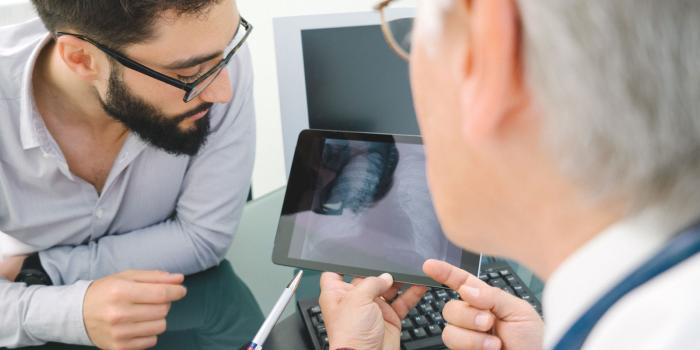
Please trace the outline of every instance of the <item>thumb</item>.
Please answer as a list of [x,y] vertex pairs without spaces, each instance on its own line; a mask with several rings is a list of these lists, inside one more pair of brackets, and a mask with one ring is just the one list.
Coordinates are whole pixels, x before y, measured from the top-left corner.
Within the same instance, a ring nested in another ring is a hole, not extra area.
[[369,277],[362,280],[348,295],[349,297],[363,301],[372,301],[387,292],[393,286],[393,279],[391,275],[386,272],[378,277]]

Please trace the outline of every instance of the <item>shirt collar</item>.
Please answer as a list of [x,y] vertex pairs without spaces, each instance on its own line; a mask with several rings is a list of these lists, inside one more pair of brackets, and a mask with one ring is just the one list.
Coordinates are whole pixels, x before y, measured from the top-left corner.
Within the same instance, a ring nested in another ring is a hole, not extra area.
[[22,78],[20,96],[20,135],[22,146],[25,150],[41,146],[40,138],[37,133],[36,122],[37,115],[35,106],[32,81],[35,65],[39,55],[44,47],[53,39],[50,33],[46,33],[43,39],[39,41],[29,57],[23,71]]
[[566,259],[555,271],[547,281],[543,296],[544,315],[546,322],[544,348],[552,348],[560,338],[581,315],[619,281],[630,273],[664,245],[668,239],[693,222],[698,216],[700,204],[683,201],[676,201],[657,204],[611,226],[602,232]]

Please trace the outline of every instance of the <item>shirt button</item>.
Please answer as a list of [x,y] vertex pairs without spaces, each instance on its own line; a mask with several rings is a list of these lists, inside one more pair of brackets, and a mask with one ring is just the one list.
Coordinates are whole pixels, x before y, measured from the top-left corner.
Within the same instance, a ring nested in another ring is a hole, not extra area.
[[99,219],[103,218],[104,212],[102,208],[98,208],[95,212],[95,216]]

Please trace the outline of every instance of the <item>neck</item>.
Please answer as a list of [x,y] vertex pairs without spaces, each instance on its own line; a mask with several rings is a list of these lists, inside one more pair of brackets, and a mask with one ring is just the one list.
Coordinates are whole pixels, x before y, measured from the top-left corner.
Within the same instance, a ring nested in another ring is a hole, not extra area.
[[33,83],[35,101],[41,115],[47,123],[51,120],[65,126],[87,128],[91,133],[104,136],[113,135],[121,139],[127,132],[124,126],[107,115],[101,104],[99,95],[92,81],[86,81],[75,74],[62,60],[53,41],[43,49],[35,65]]
[[514,255],[516,259],[524,263],[546,281],[552,274],[565,260],[607,228],[625,217],[625,210],[624,201],[612,199],[604,200],[596,200],[584,197],[581,192],[573,187],[563,183],[558,184],[565,187],[560,187],[552,182],[548,183],[552,191],[540,191],[535,205],[526,215],[521,222],[520,232],[533,232],[519,242],[526,249],[517,249]]

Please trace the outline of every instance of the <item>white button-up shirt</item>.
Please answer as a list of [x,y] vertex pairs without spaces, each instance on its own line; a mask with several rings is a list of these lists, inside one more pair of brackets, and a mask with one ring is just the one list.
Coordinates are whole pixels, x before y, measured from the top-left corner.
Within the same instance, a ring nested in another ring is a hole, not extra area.
[[[544,290],[543,304],[546,327],[544,345],[545,349],[551,349],[578,318],[615,285],[657,252],[671,237],[699,219],[700,207],[696,197],[690,201],[659,204],[608,228],[573,254],[550,277]],[[634,290],[615,304],[601,319],[593,329],[584,345],[583,349],[624,349],[647,350],[670,349],[700,349],[700,297],[700,253]]]
[[129,136],[115,162],[101,194],[89,183],[72,174],[60,149],[45,126],[35,107],[32,91],[32,76],[36,59],[40,51],[51,39],[40,21],[36,19],[26,23],[0,28],[0,256],[40,251],[40,260],[56,286],[27,286],[0,279],[0,346],[34,345],[50,341],[90,344],[82,321],[82,301],[90,280],[128,269],[155,269],[190,274],[216,265],[229,248],[248,192],[254,157],[255,130],[252,91],[252,69],[249,51],[245,46],[228,65],[235,97],[228,104],[216,104],[210,109],[211,131],[207,143],[195,157],[175,156],[145,143],[133,134]]

